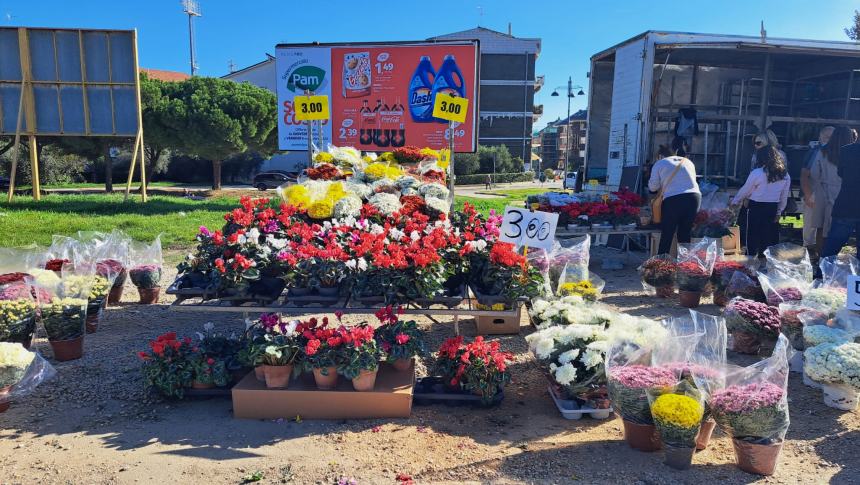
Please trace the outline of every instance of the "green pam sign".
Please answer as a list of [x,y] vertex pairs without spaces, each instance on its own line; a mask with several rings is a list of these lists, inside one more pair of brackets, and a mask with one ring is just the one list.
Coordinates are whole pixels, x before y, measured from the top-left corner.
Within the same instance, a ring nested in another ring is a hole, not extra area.
[[287,81],[287,87],[290,91],[297,92],[304,92],[305,90],[316,91],[322,83],[326,74],[323,69],[313,66],[302,66],[289,73]]

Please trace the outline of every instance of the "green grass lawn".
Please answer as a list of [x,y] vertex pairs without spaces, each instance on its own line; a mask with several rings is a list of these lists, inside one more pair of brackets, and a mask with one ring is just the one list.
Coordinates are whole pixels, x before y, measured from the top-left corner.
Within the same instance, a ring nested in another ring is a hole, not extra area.
[[[104,183],[77,182],[65,183],[44,184],[40,187],[44,190],[51,189],[104,189]],[[173,187],[180,186],[208,188],[209,184],[186,184],[178,182],[166,181],[160,181],[156,182],[150,182],[147,186],[156,188],[163,187]],[[114,191],[124,191],[125,185],[125,181],[114,181]],[[16,185],[16,190],[27,190],[33,188],[29,185]],[[137,180],[132,183],[132,190],[137,190],[140,185]]]
[[476,207],[479,212],[486,214],[492,209],[499,213],[503,212],[506,206],[511,205],[522,207],[527,196],[544,193],[548,190],[535,188],[534,189],[495,190],[479,192],[482,194],[490,194],[499,195],[499,197],[493,198],[483,198],[460,196],[455,196],[455,207],[462,208],[464,202],[468,202]]

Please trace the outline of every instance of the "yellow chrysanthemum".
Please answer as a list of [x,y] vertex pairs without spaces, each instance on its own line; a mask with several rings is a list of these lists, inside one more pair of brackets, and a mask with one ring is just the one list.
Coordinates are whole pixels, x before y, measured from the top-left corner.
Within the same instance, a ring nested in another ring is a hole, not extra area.
[[301,208],[309,207],[310,201],[308,188],[300,184],[294,184],[280,191],[281,196],[285,203]]
[[347,195],[347,193],[344,189],[342,182],[333,182],[327,189],[325,198],[330,201],[334,204],[340,199]]
[[384,162],[396,162],[393,152],[385,152],[377,158],[377,161]]
[[654,419],[660,421],[683,428],[692,428],[696,426],[701,422],[704,410],[702,404],[689,396],[676,394],[663,394],[654,400],[651,406],[651,411]]
[[323,200],[317,201],[310,204],[308,208],[308,216],[314,219],[327,219],[332,217],[333,213],[333,208],[334,204],[329,200],[325,199]]
[[331,163],[334,161],[334,157],[330,153],[324,152],[318,152],[314,157],[314,161],[318,163]]
[[440,152],[436,150],[429,148],[425,147],[420,150],[420,153],[423,157],[438,160],[440,157]]
[[598,296],[596,287],[588,280],[583,280],[576,282],[567,282],[560,285],[558,292],[562,296],[578,295],[588,300],[596,300],[597,296]]
[[373,181],[385,178],[395,179],[402,175],[402,171],[397,165],[381,162],[374,162],[365,169],[365,173],[368,178]]

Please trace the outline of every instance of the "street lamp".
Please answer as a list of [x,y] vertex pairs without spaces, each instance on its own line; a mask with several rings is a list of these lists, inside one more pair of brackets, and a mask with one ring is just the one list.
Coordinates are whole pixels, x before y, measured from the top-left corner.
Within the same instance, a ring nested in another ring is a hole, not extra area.
[[[573,86],[571,77],[570,76],[566,87],[568,100],[567,105],[566,129],[567,137],[565,145],[564,165],[565,179],[569,170],[569,150],[572,138],[570,127],[570,111],[571,99],[575,97],[573,90],[576,89],[580,90],[575,95],[582,96],[585,94],[581,86]],[[555,88],[551,95],[555,97],[559,96],[559,89],[565,89],[565,86],[560,86]],[[579,187],[579,179],[581,179],[584,174],[580,174],[577,178],[577,184]]]

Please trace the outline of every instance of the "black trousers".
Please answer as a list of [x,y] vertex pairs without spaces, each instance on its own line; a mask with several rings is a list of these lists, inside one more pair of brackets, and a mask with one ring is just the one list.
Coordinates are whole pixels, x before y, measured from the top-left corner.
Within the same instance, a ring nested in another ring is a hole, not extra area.
[[777,215],[778,206],[778,202],[759,202],[750,200],[748,206],[746,222],[746,240],[747,254],[750,256],[763,256],[764,250],[773,245],[778,243],[779,226],[775,220]]
[[662,201],[662,221],[660,225],[661,233],[658,254],[666,254],[670,252],[673,240],[676,234],[678,243],[689,243],[691,239],[691,230],[701,202],[701,195],[697,193],[686,193],[668,197]]

